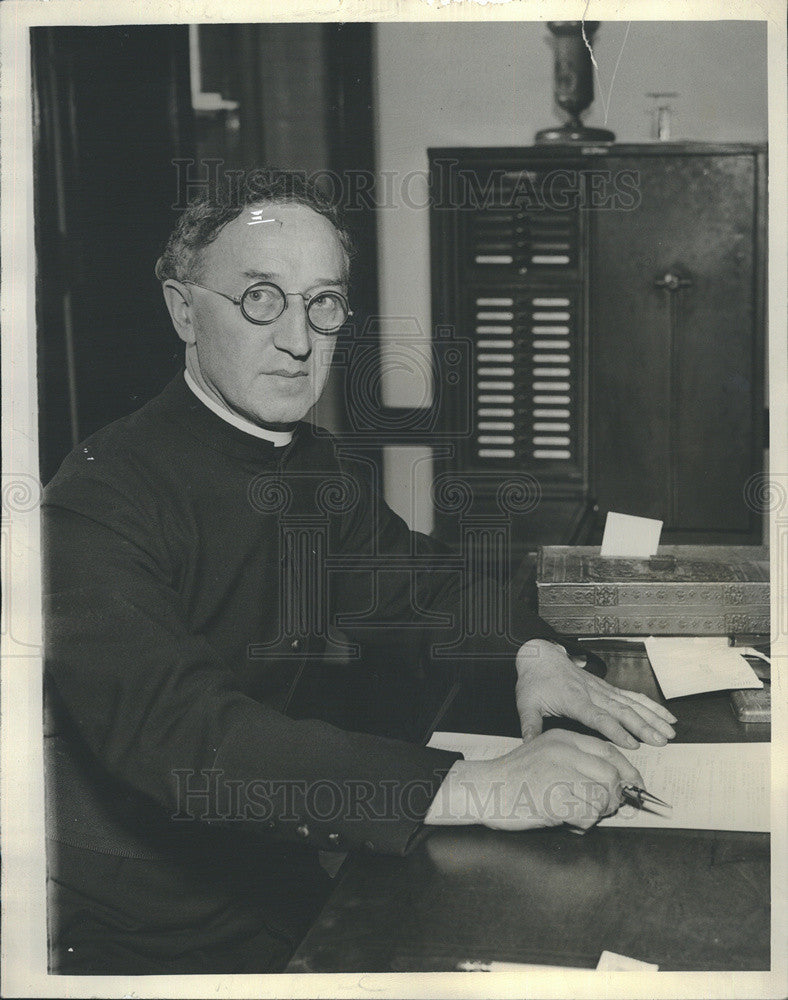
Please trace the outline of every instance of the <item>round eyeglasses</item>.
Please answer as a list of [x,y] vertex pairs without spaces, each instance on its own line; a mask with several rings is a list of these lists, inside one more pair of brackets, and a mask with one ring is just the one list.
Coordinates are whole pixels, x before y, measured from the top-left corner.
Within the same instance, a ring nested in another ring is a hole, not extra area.
[[346,298],[341,293],[329,290],[322,290],[311,296],[301,293],[285,293],[276,283],[264,281],[253,284],[244,291],[240,298],[235,297],[191,280],[184,280],[183,283],[195,286],[222,296],[240,307],[245,318],[250,322],[257,325],[266,325],[272,323],[283,314],[288,304],[288,297],[297,296],[303,299],[309,324],[313,330],[321,334],[335,334],[352,314]]

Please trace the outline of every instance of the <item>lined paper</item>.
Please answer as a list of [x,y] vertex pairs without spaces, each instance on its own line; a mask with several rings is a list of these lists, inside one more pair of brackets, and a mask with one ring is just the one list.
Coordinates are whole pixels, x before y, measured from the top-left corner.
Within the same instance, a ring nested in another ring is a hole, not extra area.
[[[671,810],[648,804],[643,810],[625,802],[616,814],[600,821],[599,826],[768,832],[770,825],[770,743],[673,743],[661,748],[643,744],[636,750],[618,748],[640,770],[646,790],[671,805]],[[512,737],[441,732],[434,734],[428,746],[461,752],[467,760],[491,759],[509,752],[522,744],[522,740]]]
[[643,745],[635,751],[622,749],[622,753],[635,765],[643,776],[645,789],[672,805],[672,810],[651,804],[642,809],[625,803],[616,814],[600,821],[600,826],[722,830],[748,832],[768,832],[770,827],[770,743],[716,743],[711,744],[672,744],[662,748]]

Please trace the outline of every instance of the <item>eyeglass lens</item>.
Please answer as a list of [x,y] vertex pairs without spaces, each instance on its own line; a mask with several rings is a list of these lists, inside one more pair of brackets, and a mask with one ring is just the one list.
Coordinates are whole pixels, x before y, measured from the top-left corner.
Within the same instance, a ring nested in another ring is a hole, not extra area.
[[[284,312],[287,303],[285,294],[277,285],[270,283],[259,283],[248,288],[242,297],[241,306],[247,318],[253,322],[264,323],[271,322],[276,319]],[[348,308],[345,299],[339,293],[325,291],[319,293],[309,300],[307,307],[308,319],[313,328],[320,332],[334,332],[342,326],[348,315]]]

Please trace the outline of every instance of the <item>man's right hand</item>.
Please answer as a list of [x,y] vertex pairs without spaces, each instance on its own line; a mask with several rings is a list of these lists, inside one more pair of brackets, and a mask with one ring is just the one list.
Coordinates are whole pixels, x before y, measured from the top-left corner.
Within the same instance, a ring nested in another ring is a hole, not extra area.
[[447,774],[424,820],[427,825],[481,824],[495,829],[518,830],[567,824],[587,830],[605,816],[615,812],[622,800],[622,788],[627,785],[643,786],[643,780],[638,770],[611,744],[590,736],[553,729],[518,747],[504,756],[484,761],[457,761]]

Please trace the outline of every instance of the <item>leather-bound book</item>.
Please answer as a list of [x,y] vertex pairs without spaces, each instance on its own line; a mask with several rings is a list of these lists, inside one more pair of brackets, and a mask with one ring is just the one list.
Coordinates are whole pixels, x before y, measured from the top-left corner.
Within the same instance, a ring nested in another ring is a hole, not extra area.
[[660,547],[656,556],[646,559],[601,557],[598,547],[543,546],[539,552],[537,575],[539,614],[559,631],[580,636],[589,635],[769,635],[769,550],[763,547],[674,545]]

